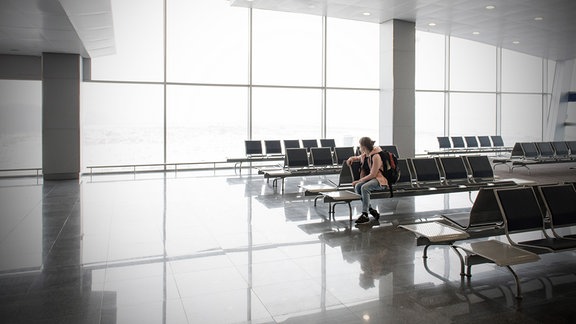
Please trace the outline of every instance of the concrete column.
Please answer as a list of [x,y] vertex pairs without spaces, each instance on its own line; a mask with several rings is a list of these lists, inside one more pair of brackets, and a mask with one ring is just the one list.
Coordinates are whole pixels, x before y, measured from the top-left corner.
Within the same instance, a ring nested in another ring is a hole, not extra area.
[[79,121],[80,109],[81,55],[73,54],[43,53],[42,60],[42,133],[43,175],[46,180],[78,179],[80,171],[80,125]]
[[380,117],[379,124],[380,130],[378,144],[382,145],[393,144],[397,146],[401,157],[414,157],[415,151],[415,23],[398,20],[391,20],[381,24],[380,29]]

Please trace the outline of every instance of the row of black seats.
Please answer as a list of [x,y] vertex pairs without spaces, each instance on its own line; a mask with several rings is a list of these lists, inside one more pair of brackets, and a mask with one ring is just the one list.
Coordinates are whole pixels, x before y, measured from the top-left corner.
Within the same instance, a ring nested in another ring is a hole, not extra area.
[[444,150],[449,149],[454,149],[458,150],[467,149],[492,149],[505,148],[504,141],[500,135],[496,135],[492,136],[453,136],[449,137],[447,136],[437,137],[439,145],[439,148]]
[[576,141],[555,141],[553,142],[521,142],[515,143],[510,156],[511,159],[519,159],[537,162],[569,161],[572,161],[576,156]]
[[[309,149],[303,148],[290,148],[286,149],[285,168],[291,169],[292,168],[320,167],[335,166],[339,167],[340,165],[350,157],[358,154],[354,147],[333,147],[332,149],[328,147],[310,147]],[[382,145],[381,148],[391,152],[398,156],[398,148],[394,145]]]
[[336,145],[334,139],[310,139],[306,140],[281,140],[245,140],[245,151],[247,156],[272,155],[280,155],[285,154],[287,149],[296,148],[304,148],[309,152],[310,148],[315,147],[321,147],[333,149]]

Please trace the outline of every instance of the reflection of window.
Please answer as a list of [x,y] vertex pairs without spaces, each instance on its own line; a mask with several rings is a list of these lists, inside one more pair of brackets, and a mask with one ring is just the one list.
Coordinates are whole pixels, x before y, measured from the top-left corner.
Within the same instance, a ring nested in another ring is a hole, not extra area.
[[379,88],[379,43],[379,24],[360,22],[342,19],[327,18],[327,85],[331,87],[354,87],[375,88]]
[[42,166],[42,139],[41,135],[42,111],[42,89],[40,81],[28,81],[0,80],[0,124],[0,169],[33,168],[38,168]]
[[317,16],[296,14],[263,10],[253,10],[253,83],[260,85],[283,85],[320,86],[322,74],[322,18]]
[[[364,136],[368,136],[375,140],[379,138],[379,126],[378,122],[379,110],[379,91],[347,90],[328,90],[327,95],[326,122],[327,126],[326,133],[326,138],[334,138],[337,146],[357,146],[359,138]],[[393,143],[378,143],[382,145],[387,145]]]
[[[244,141],[247,137],[247,89],[243,87],[176,86],[169,86],[167,94],[167,162],[172,163],[180,162],[224,160],[228,157],[244,156]],[[274,124],[276,120],[271,120],[269,124]]]

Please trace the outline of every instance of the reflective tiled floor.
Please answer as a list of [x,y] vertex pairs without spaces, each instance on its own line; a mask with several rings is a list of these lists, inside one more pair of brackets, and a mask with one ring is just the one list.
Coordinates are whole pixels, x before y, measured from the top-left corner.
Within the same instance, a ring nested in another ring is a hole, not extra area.
[[[516,301],[513,277],[506,269],[487,264],[474,266],[472,280],[461,280],[457,255],[445,247],[431,247],[425,262],[412,234],[396,225],[435,219],[442,211],[468,210],[476,193],[443,194],[377,200],[377,207],[383,215],[379,223],[357,228],[349,224],[347,206],[337,206],[335,220],[329,220],[327,206],[301,194],[298,185],[336,180],[330,177],[291,178],[286,181],[285,193],[281,194],[259,175],[220,170],[215,172],[191,172],[83,177],[80,181],[44,182],[31,178],[0,180],[0,323],[416,323],[572,323],[576,321],[576,255],[571,252],[546,255],[538,262],[514,267],[522,281],[524,299]],[[500,176],[533,179],[545,182],[576,181],[576,172],[566,165],[554,168],[534,168],[529,175],[526,170],[499,171]],[[358,213],[359,203],[353,203],[354,213]]]

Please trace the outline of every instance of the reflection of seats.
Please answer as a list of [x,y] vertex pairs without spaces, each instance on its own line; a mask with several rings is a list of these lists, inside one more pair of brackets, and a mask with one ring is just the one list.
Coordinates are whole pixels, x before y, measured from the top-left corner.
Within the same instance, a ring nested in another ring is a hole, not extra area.
[[265,146],[266,154],[269,155],[282,154],[282,149],[280,140],[265,140],[264,142]]
[[576,190],[572,184],[563,184],[559,185],[538,186],[545,205],[550,217],[550,223],[552,231],[556,237],[572,238],[576,238],[576,234],[562,235],[558,234],[557,229],[564,227],[568,227],[576,225]]
[[312,166],[316,167],[320,167],[333,166],[333,162],[331,149],[328,147],[321,147],[323,148],[315,147],[311,147],[310,150],[311,162],[312,160]]
[[262,144],[262,142],[257,140],[245,140],[245,151],[247,156],[252,156],[263,155]]
[[310,163],[309,164],[308,154],[305,148],[288,148],[286,151],[286,167],[291,169],[296,168],[304,168],[309,167]]
[[349,158],[349,157],[354,156],[354,148],[352,147],[335,147],[334,150],[336,164],[340,165],[341,164]]

